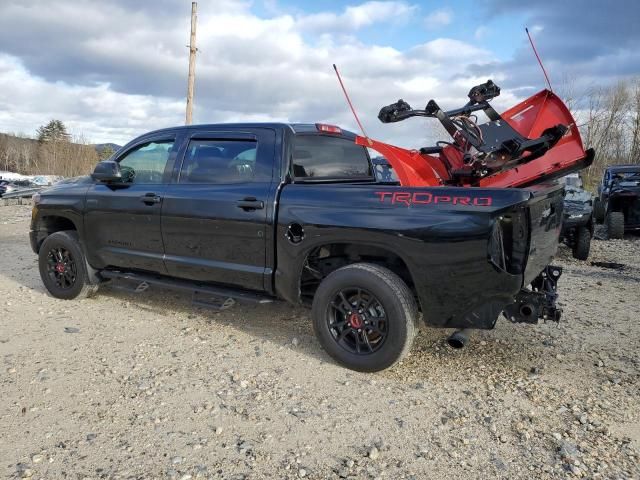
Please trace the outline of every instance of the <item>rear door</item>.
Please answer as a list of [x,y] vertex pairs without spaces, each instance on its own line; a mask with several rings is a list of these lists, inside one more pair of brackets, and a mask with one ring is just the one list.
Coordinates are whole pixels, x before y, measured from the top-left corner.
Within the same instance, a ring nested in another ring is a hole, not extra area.
[[84,227],[89,263],[96,268],[115,267],[146,270],[151,272],[166,273],[163,258],[164,251],[160,226],[160,216],[163,198],[171,173],[178,148],[178,141],[175,133],[165,133],[158,135],[146,136],[136,142],[115,158],[120,165],[126,179],[123,183],[111,184],[96,183],[87,192]]
[[162,231],[165,250],[165,264],[169,275],[193,280],[217,282],[263,291],[272,271],[266,267],[267,218],[273,203],[272,181],[275,152],[275,131],[267,128],[257,128],[243,131],[236,130],[197,132],[191,134],[176,166],[173,180],[165,192],[162,211]]

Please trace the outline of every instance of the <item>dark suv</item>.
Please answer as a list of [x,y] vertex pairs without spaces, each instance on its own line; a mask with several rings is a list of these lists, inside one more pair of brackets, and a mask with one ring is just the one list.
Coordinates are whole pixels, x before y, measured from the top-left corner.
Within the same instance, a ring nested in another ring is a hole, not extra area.
[[609,238],[622,238],[626,230],[640,230],[640,165],[614,165],[607,168],[604,173],[603,178],[598,187],[598,195],[595,202],[594,211],[596,219],[599,223],[605,223],[608,231]]

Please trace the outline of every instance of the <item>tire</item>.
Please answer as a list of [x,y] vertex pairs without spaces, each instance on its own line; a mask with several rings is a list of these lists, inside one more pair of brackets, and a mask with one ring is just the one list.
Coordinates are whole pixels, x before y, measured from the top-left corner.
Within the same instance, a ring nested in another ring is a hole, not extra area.
[[611,239],[622,239],[624,236],[624,215],[622,212],[612,211],[607,214],[606,221],[608,236]]
[[589,228],[585,226],[578,228],[576,232],[573,246],[572,251],[573,257],[579,260],[586,260],[588,257],[590,249],[591,237],[591,232]]
[[86,298],[97,292],[98,286],[90,283],[86,260],[79,242],[77,231],[60,231],[49,235],[42,244],[39,250],[39,269],[41,278],[47,290],[53,297],[66,300]]
[[595,198],[594,200],[593,207],[593,214],[594,218],[598,224],[602,224],[604,222],[605,218],[605,214],[604,203],[599,198]]
[[418,308],[413,295],[403,280],[389,269],[374,264],[358,263],[340,268],[331,273],[323,280],[315,294],[312,309],[313,324],[315,333],[324,350],[337,362],[350,369],[363,372],[376,372],[390,367],[399,361],[409,352],[418,328]]

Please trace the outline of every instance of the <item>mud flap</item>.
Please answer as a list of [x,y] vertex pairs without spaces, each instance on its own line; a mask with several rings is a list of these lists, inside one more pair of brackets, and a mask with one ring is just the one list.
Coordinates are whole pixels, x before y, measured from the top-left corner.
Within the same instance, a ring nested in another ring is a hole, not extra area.
[[514,323],[529,323],[536,324],[539,320],[559,322],[563,311],[555,305],[558,297],[557,288],[557,283],[562,273],[562,268],[560,267],[549,265],[532,281],[530,289],[523,289],[516,295],[514,303],[510,304],[504,309],[503,313],[505,317]]

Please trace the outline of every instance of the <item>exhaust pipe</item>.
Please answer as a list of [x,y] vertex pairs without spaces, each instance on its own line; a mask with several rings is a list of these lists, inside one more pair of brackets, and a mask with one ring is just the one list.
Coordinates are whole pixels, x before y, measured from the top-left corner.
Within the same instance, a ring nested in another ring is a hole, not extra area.
[[468,342],[471,329],[462,329],[455,332],[448,337],[447,341],[450,347],[456,349],[460,349],[464,347]]

